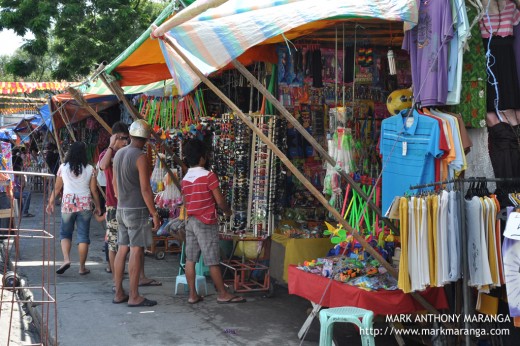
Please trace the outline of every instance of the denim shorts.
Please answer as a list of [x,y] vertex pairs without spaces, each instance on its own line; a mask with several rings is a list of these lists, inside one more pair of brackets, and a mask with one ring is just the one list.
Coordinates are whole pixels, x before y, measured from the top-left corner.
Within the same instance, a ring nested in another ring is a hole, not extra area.
[[116,215],[118,226],[118,244],[120,245],[134,247],[149,247],[152,243],[152,222],[149,216],[149,212],[147,208],[135,209],[123,209],[117,208]]
[[202,251],[203,261],[204,259],[204,264],[208,266],[220,264],[220,251],[218,231],[218,224],[205,224],[193,216],[189,216],[186,222],[185,230],[186,230],[186,261],[198,262]]
[[60,240],[67,239],[72,240],[72,235],[74,230],[74,226],[76,226],[77,236],[77,243],[85,243],[90,244],[90,239],[89,235],[90,231],[90,223],[92,215],[92,211],[88,210],[82,210],[84,211],[69,213],[61,213]]

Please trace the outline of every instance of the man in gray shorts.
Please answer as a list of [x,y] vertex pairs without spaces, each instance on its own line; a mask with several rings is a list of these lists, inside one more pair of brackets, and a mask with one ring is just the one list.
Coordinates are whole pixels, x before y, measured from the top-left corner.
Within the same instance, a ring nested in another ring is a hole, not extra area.
[[242,303],[246,301],[243,297],[232,295],[225,288],[220,268],[220,253],[216,207],[220,207],[226,216],[231,216],[231,210],[227,204],[220,190],[217,176],[204,168],[206,161],[206,148],[203,142],[195,138],[186,142],[183,147],[184,159],[189,168],[181,183],[187,216],[186,227],[186,261],[185,270],[189,291],[188,304],[196,304],[204,299],[195,291],[195,263],[199,260],[201,251],[205,263],[210,269],[210,274],[217,290],[217,304]]
[[[118,242],[119,248],[115,260],[115,270],[114,277],[116,293],[112,303],[117,304],[127,302],[129,307],[154,306],[158,302],[141,297],[138,290],[139,278],[144,256],[144,248],[150,245],[152,241],[152,230],[156,230],[160,227],[161,221],[155,208],[152,190],[149,181],[150,171],[146,157],[142,150],[150,135],[150,126],[143,120],[136,120],[131,125],[129,131],[131,144],[117,151],[113,163],[113,185],[118,204],[116,215],[118,226]],[[125,294],[122,283],[127,252],[130,251],[129,268],[129,295]],[[149,218],[150,213],[153,217],[153,229]]]

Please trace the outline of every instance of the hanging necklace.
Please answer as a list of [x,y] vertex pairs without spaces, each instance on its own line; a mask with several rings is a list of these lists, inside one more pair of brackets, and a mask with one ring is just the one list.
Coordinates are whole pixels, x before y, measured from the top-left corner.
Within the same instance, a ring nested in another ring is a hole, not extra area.
[[[499,0],[495,0],[496,4],[497,4],[498,14],[498,27],[494,32],[490,32],[486,25],[486,19],[484,18],[485,16],[481,19],[483,26],[487,33],[491,36],[497,36],[498,33],[501,27],[501,12],[500,7]],[[506,3],[504,9],[508,6],[507,5]]]

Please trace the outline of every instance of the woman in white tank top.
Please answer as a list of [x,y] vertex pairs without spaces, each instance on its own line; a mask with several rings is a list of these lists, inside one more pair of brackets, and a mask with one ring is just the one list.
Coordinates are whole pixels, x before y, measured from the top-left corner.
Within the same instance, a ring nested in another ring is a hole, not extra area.
[[72,241],[72,236],[75,226],[77,233],[76,239],[78,244],[79,260],[80,263],[79,274],[84,275],[91,272],[85,266],[90,240],[89,236],[90,226],[90,222],[92,215],[92,201],[94,204],[96,216],[100,214],[100,203],[97,188],[95,170],[93,166],[87,163],[87,159],[86,144],[82,142],[75,142],[71,146],[62,165],[60,167],[58,171],[54,190],[49,199],[46,210],[48,214],[54,213],[54,202],[57,194],[63,189],[63,194],[61,206],[61,214],[60,237],[62,251],[64,259],[63,264],[56,271],[57,274],[63,274],[66,270],[70,268],[70,252]]

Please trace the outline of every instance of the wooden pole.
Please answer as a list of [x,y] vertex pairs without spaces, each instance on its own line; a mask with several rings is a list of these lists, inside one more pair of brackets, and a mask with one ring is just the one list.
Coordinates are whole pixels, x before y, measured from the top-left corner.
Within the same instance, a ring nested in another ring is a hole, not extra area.
[[[292,124],[297,131],[308,141],[319,154],[323,158],[331,165],[335,168],[336,162],[328,153],[304,127],[285,108],[246,68],[242,64],[235,59],[233,62],[234,67],[242,73],[249,82],[253,85],[265,96],[267,100],[275,106],[275,107],[288,122]],[[395,234],[399,234],[399,229],[390,220],[385,218],[380,208],[366,195],[357,182],[342,169],[339,173],[343,179],[345,179],[360,196],[363,200],[367,202],[371,209],[375,211],[380,218],[385,220],[385,222],[388,226]]]
[[[128,101],[124,95],[124,92],[120,86],[116,81],[109,83],[103,73],[99,75],[99,76],[104,84],[107,86],[118,99],[119,101],[123,103],[132,116],[133,120],[143,119],[135,107]],[[151,134],[161,146],[165,149],[167,153],[171,155],[173,159],[177,164],[181,166],[183,171],[185,170],[185,165],[180,158],[175,155],[171,149],[160,137],[152,128],[151,130]],[[179,181],[175,175],[171,170],[165,160],[159,155],[154,145],[152,147],[157,157],[161,162],[167,171],[173,182],[181,192],[181,186]]]
[[[248,117],[226,96],[190,61],[168,36],[165,36],[164,40],[188,65],[203,82],[236,113],[241,120],[279,157],[282,162],[313,195],[333,216],[346,230],[350,232],[357,241],[364,247],[366,251],[376,259],[394,278],[398,279],[398,273],[363,237],[346,222],[337,210],[332,207],[325,198],[303,175],[290,161],[280,149],[264,135],[262,131],[256,127]],[[413,292],[410,295],[415,299],[430,312],[436,314],[440,314],[429,302],[417,293]]]
[[111,129],[105,121],[99,115],[96,111],[89,106],[87,101],[85,99],[77,90],[72,87],[68,87],[67,90],[71,95],[79,104],[82,108],[86,109],[105,129],[106,130],[111,134]]
[[202,1],[200,0],[182,10],[175,15],[167,21],[154,30],[153,28],[151,35],[155,38],[163,36],[166,32],[179,25],[185,22],[190,20],[207,10],[211,8],[220,6],[228,0],[210,0]]
[[[76,90],[71,87],[69,87],[69,92],[80,105],[81,107],[89,109],[96,114],[96,120],[98,117],[101,121],[105,121],[91,108],[88,105],[84,99]],[[69,132],[70,135],[74,142],[76,142],[76,139],[74,133],[70,127],[66,124],[66,127]],[[104,199],[106,200],[106,195],[96,178],[96,184]],[[61,109],[60,112],[63,120],[64,116]],[[111,129],[110,129],[107,124],[108,130],[108,131],[111,135]],[[85,103],[85,105],[82,104]]]
[[54,115],[52,111],[52,107],[51,97],[49,97],[48,103],[50,118],[51,116],[51,122],[52,124],[55,141],[57,146],[60,158],[60,161],[63,162],[64,160],[64,155],[63,151],[59,137],[54,119]]

